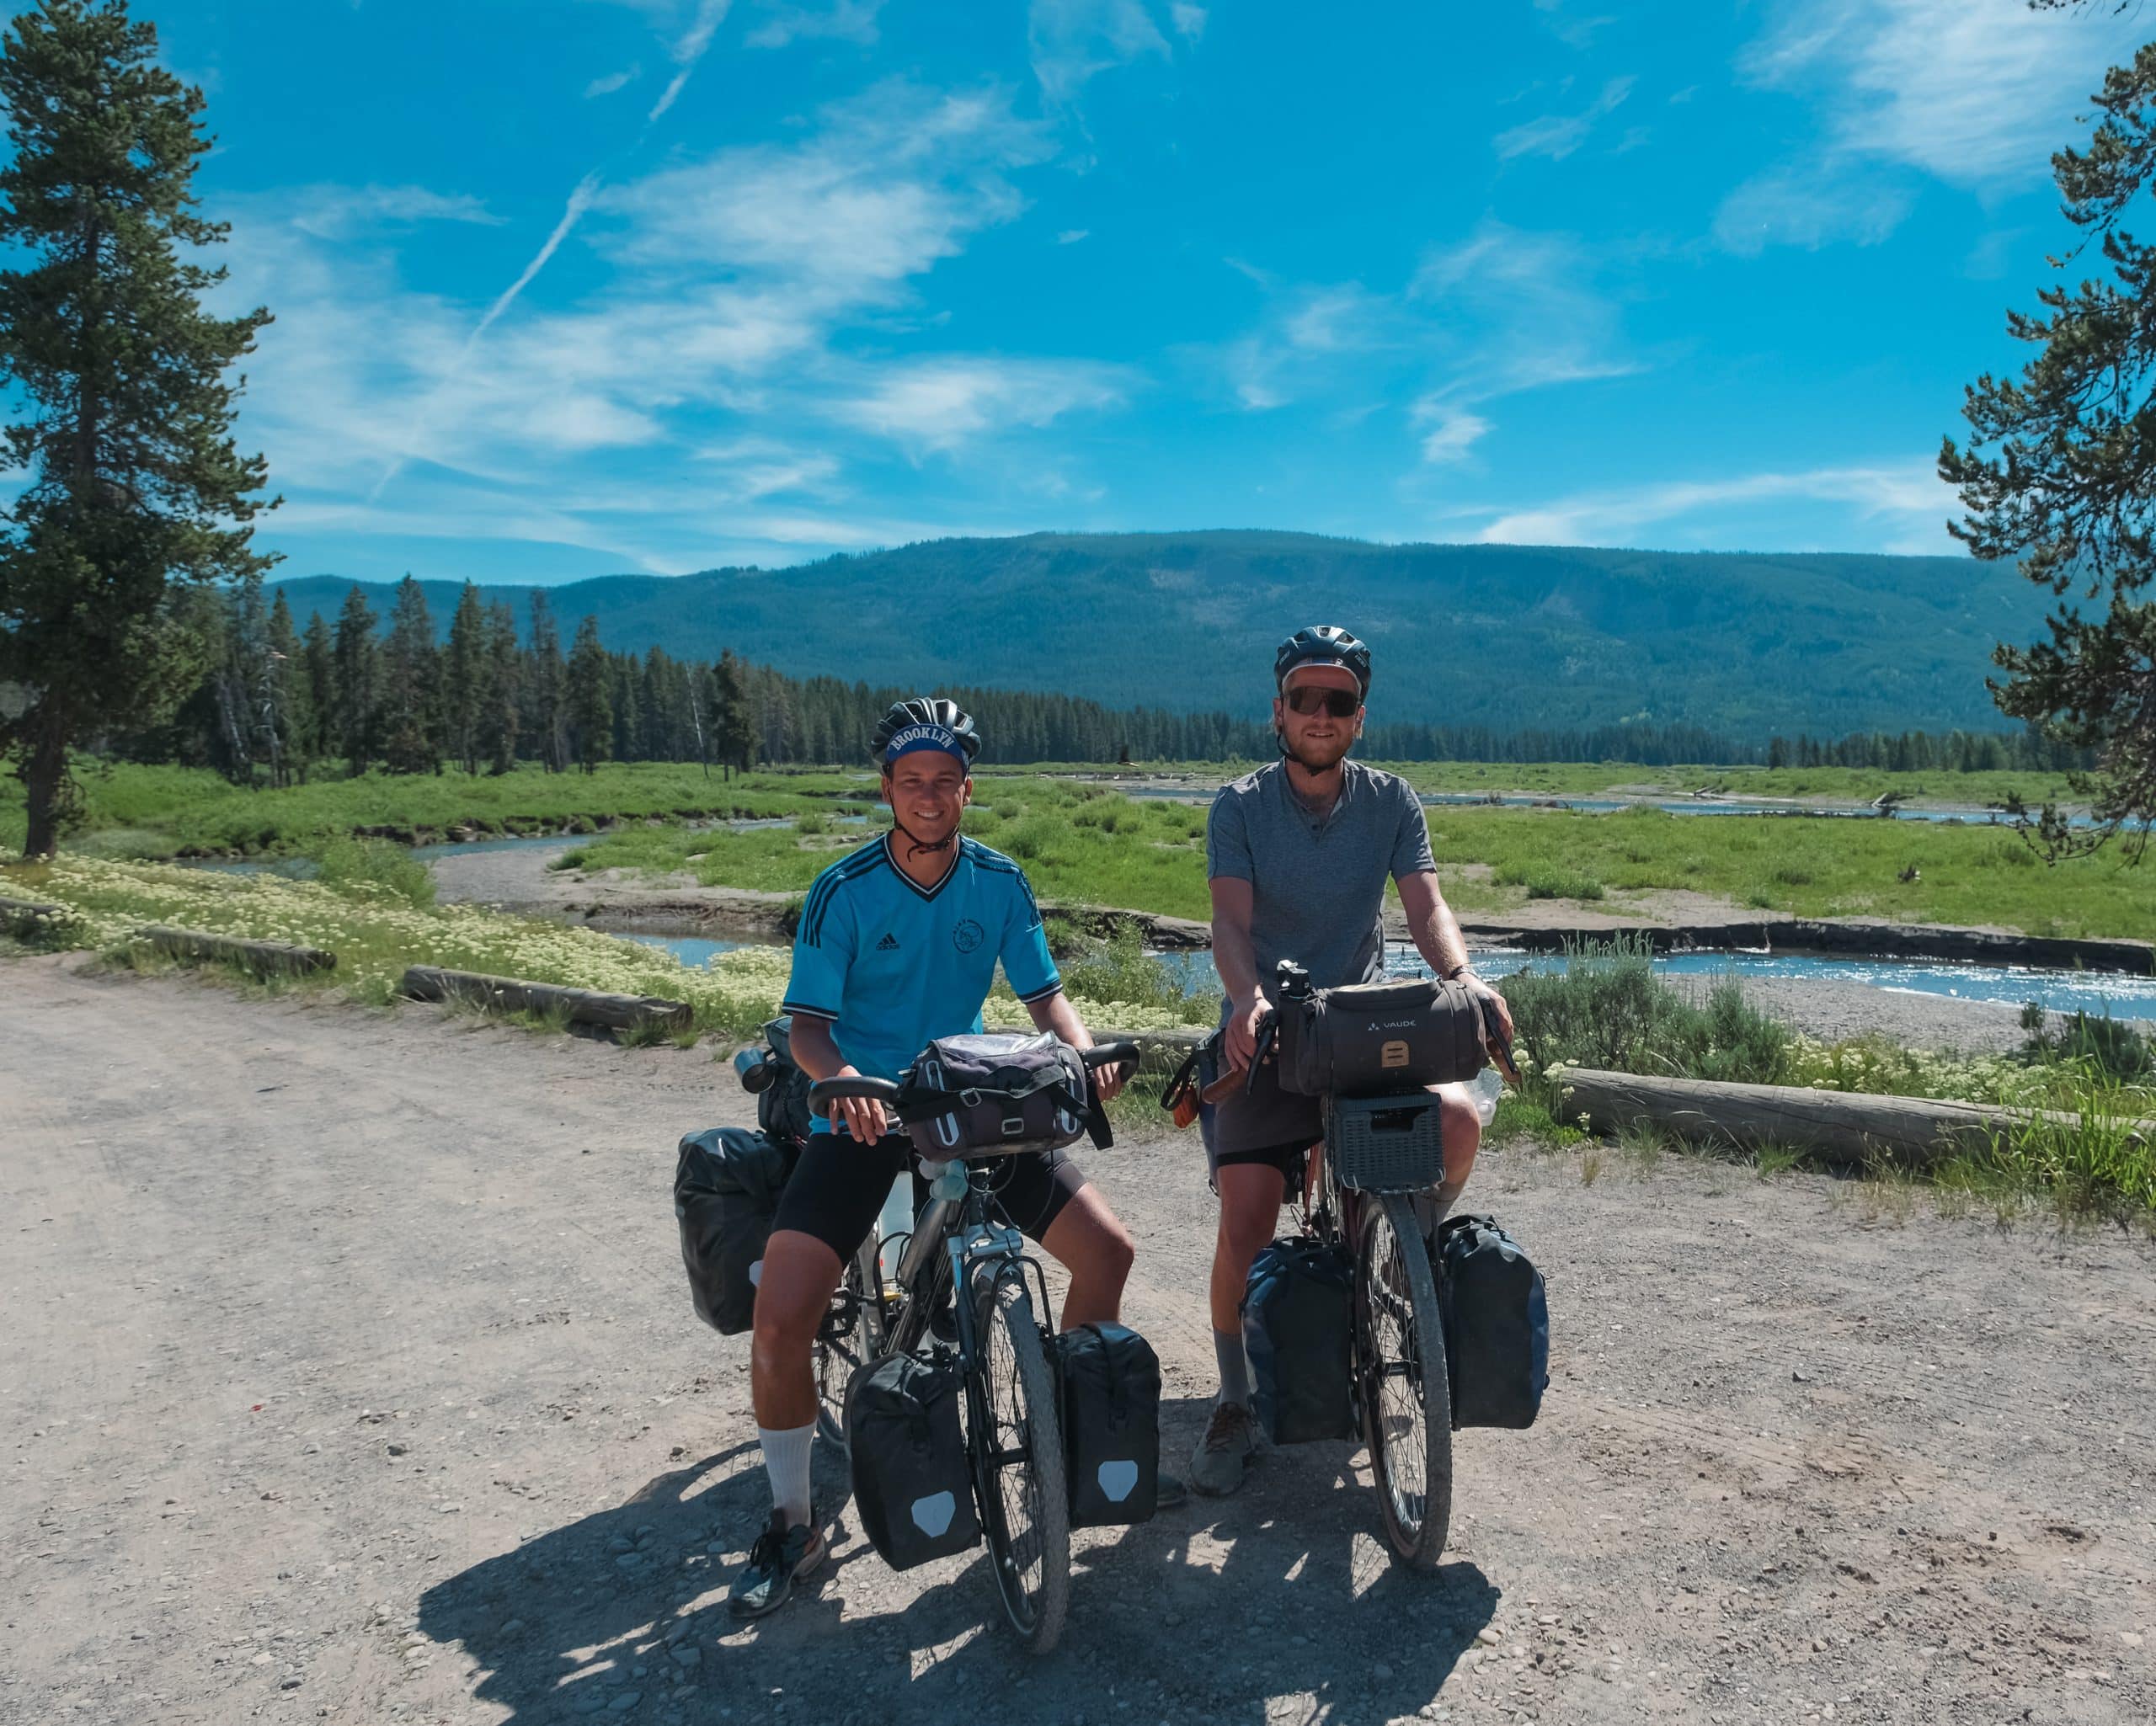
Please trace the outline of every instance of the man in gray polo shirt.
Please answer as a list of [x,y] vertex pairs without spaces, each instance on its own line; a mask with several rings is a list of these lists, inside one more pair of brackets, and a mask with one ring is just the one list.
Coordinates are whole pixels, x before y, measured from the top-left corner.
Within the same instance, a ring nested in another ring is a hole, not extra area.
[[[1278,960],[1294,958],[1319,988],[1368,982],[1383,975],[1383,893],[1388,876],[1397,883],[1411,939],[1433,972],[1478,987],[1494,1004],[1508,1038],[1513,1027],[1502,999],[1472,972],[1458,924],[1439,891],[1422,806],[1403,780],[1346,759],[1362,731],[1371,669],[1369,649],[1344,630],[1328,626],[1299,631],[1276,653],[1273,717],[1283,759],[1220,789],[1208,818],[1208,857],[1214,961],[1225,989],[1223,1071],[1249,1068]],[[1240,1085],[1200,1117],[1220,1213],[1209,1297],[1222,1389],[1193,1459],[1191,1484],[1216,1496],[1236,1490],[1255,1446],[1240,1308],[1252,1260],[1273,1236],[1282,1204],[1304,1190],[1307,1151],[1322,1137],[1318,1100],[1283,1092],[1268,1062],[1248,1095]],[[1479,1139],[1479,1118],[1462,1085],[1441,1086],[1446,1177],[1436,1196],[1440,1215],[1456,1198],[1471,1169]]]

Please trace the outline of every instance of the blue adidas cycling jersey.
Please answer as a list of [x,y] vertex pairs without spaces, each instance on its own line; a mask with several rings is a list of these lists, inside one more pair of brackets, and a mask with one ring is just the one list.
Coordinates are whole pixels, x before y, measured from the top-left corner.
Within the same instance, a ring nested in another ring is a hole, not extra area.
[[[1013,992],[1028,1004],[1052,995],[1062,988],[1033,892],[1016,861],[970,839],[960,838],[950,869],[934,888],[920,887],[898,867],[888,834],[825,869],[813,885],[801,914],[782,1009],[830,1020],[835,1041],[845,1059],[866,1075],[895,1080],[931,1039],[981,1031],[980,1009],[992,985],[999,957]],[[830,1131],[830,1121],[819,1116],[816,1130]]]

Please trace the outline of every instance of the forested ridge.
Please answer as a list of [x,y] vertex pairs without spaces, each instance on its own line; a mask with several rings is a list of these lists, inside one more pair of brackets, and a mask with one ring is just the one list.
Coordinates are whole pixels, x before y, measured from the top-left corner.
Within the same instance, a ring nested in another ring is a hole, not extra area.
[[[594,618],[613,650],[710,661],[725,652],[799,678],[826,674],[905,687],[983,687],[1076,695],[1108,706],[1262,717],[1272,648],[1283,636],[1312,621],[1339,621],[1372,642],[1377,658],[1374,715],[1387,722],[1576,734],[1621,723],[1692,727],[1757,748],[1774,735],[1998,728],[1985,681],[1994,644],[2035,627],[2041,604],[2009,568],[1961,557],[1666,552],[1497,546],[1384,546],[1288,532],[1064,535],[935,541],[776,571],[725,569],[676,577],[615,574],[551,589],[557,615]],[[317,611],[334,617],[351,583],[312,575],[279,583],[302,627]],[[438,619],[456,603],[456,583],[421,583]],[[523,616],[531,589],[488,588]],[[392,589],[372,586],[368,601],[386,613]]]
[[[717,769],[860,761],[877,717],[912,687],[787,674],[725,650],[713,660],[680,659],[654,646],[639,653],[612,651],[590,615],[567,634],[544,589],[526,595],[523,625],[508,599],[466,583],[440,627],[423,583],[408,578],[380,615],[360,586],[349,587],[334,620],[316,612],[301,629],[284,590],[246,582],[197,601],[194,620],[210,669],[166,725],[104,739],[109,752],[129,759],[212,767],[239,782],[290,783],[320,771],[508,772],[520,760],[563,771],[611,761],[703,762]],[[1801,736],[1755,745],[1692,726],[1636,723],[1571,731],[1387,722],[1369,727],[1362,753],[1383,759],[1831,764],[1903,769],[2063,767],[2079,761],[2023,732],[1859,732],[1828,743]],[[1274,744],[1262,717],[1144,706],[1118,709],[1073,695],[958,685],[942,686],[977,717],[988,763],[1265,759]]]

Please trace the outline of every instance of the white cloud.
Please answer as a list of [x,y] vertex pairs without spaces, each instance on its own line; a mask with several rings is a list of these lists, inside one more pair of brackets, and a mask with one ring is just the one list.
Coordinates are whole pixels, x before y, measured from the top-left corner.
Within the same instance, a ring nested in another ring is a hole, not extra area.
[[2075,119],[2110,65],[2130,56],[2142,34],[2137,21],[2106,6],[2077,13],[2033,13],[2020,0],[1785,0],[1772,27],[1739,57],[1738,75],[1758,88],[1794,93],[1816,104],[1824,141],[1800,158],[1755,175],[1732,194],[1716,218],[1716,235],[1730,249],[1754,253],[1767,242],[1817,246],[1841,237],[1871,244],[1892,233],[1914,200],[1894,173],[1916,170],[1952,185],[1991,195],[2036,184],[2046,178],[2052,153],[2076,139]]
[[590,99],[616,93],[640,76],[641,66],[632,65],[622,71],[594,78],[586,86],[583,93],[584,99]]
[[1142,0],[1032,0],[1028,13],[1028,38],[1033,67],[1045,96],[1053,104],[1068,104],[1091,77],[1143,56],[1171,57],[1169,45]]
[[[582,182],[523,269],[487,312],[405,279],[430,259],[387,222],[387,213],[492,221],[476,203],[408,189],[315,188],[236,201],[231,302],[275,306],[243,407],[242,436],[273,456],[272,483],[302,508],[282,517],[291,530],[544,541],[662,569],[705,567],[726,546],[875,543],[953,530],[950,519],[842,526],[852,507],[846,474],[862,462],[958,450],[979,434],[1046,426],[1072,413],[1113,408],[1136,386],[1135,374],[1077,360],[926,354],[887,360],[847,351],[849,333],[870,328],[887,345],[926,275],[985,227],[1014,218],[1025,205],[1012,176],[1049,155],[1039,127],[1014,116],[1007,91],[942,93],[892,83],[815,115],[791,143],[737,147],[611,188]],[[571,245],[590,248],[575,295],[533,287],[549,257]],[[1044,472],[1054,458],[968,450],[970,465],[1006,458]]]
[[698,0],[696,13],[687,29],[671,47],[671,56],[679,69],[648,114],[648,120],[654,122],[670,109],[708,48],[718,26],[729,9],[730,0]]
[[1171,24],[1177,33],[1187,41],[1195,43],[1201,38],[1208,21],[1208,13],[1205,8],[1187,0],[1171,0],[1169,9]]
[[1581,241],[1565,233],[1521,230],[1486,221],[1470,240],[1428,254],[1410,287],[1410,298],[1472,332],[1454,386],[1471,400],[1481,400],[1545,386],[1627,376],[1642,368],[1625,349],[1617,305],[1596,286],[1597,258]]
[[1743,183],[1726,197],[1716,215],[1715,239],[1727,251],[1753,256],[1772,244],[1790,244],[1812,250],[1833,241],[1850,239],[1863,246],[1879,243],[1890,237],[1910,208],[1913,198],[1906,185],[1843,173],[1813,164],[1771,170]]
[[1609,79],[1593,103],[1580,114],[1573,115],[1545,115],[1499,133],[1492,141],[1500,159],[1508,160],[1524,155],[1539,155],[1561,161],[1583,144],[1597,122],[1624,102],[1636,80],[1629,76]]
[[831,403],[830,411],[839,419],[910,446],[926,450],[947,450],[989,432],[1018,425],[1042,428],[1068,412],[1109,408],[1125,400],[1129,376],[1118,368],[1083,361],[947,357],[883,371],[864,393]]
[[1090,237],[1090,229],[1075,228],[1061,231],[1056,235],[1056,242],[1059,245],[1069,245],[1081,242]]
[[295,189],[286,194],[294,207],[291,220],[302,231],[323,240],[339,239],[386,225],[445,221],[499,226],[504,219],[488,211],[481,200],[466,194],[437,193],[424,187],[369,185],[363,187],[314,186]]
[[[1481,541],[1542,545],[1637,546],[1656,529],[1663,545],[1714,544],[1728,546],[1743,542],[1738,522],[1756,521],[1780,549],[1801,549],[1789,543],[1787,504],[1797,501],[1843,506],[1877,535],[1879,551],[1944,554],[1952,548],[1943,524],[1956,510],[1955,497],[1928,461],[1756,473],[1705,480],[1670,482],[1574,494],[1540,504],[1493,510],[1467,508],[1454,514],[1494,516],[1474,536]],[[1744,506],[1764,503],[1781,505],[1769,515],[1745,515]]]
[[763,0],[770,18],[745,37],[746,46],[759,49],[779,49],[803,38],[847,40],[862,45],[873,45],[878,40],[878,17],[886,0],[832,0],[822,7],[787,3],[783,0]]
[[1959,186],[2026,184],[2044,178],[2051,153],[2071,139],[2073,120],[2109,66],[2131,52],[2144,32],[2137,19],[2114,17],[2111,7],[2069,14],[2032,13],[2021,0],[1809,0],[1785,8],[1774,28],[1739,59],[1739,72],[1759,85],[1817,93],[1824,102],[1831,141],[1840,150],[1912,166]]
[[1430,465],[1444,465],[1464,459],[1474,444],[1492,428],[1488,419],[1433,395],[1417,403],[1411,414],[1411,423],[1432,428],[1423,437],[1420,446],[1422,461]]

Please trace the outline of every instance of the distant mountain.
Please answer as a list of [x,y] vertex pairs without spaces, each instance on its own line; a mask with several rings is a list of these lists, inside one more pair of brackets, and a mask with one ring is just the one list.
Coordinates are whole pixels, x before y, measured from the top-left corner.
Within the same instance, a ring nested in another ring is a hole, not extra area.
[[[780,570],[726,569],[679,577],[611,575],[547,589],[567,640],[579,617],[594,614],[609,648],[710,658],[725,648],[787,672],[930,687],[958,683],[1069,692],[1111,704],[1257,713],[1267,696],[1273,646],[1305,622],[1338,621],[1374,645],[1373,717],[1511,728],[1689,722],[1742,738],[1876,729],[2004,728],[1983,685],[1993,644],[2038,632],[2042,597],[2011,568],[1960,558],[1815,554],[1680,553],[1493,546],[1385,546],[1301,534],[1228,530],[1171,534],[1064,535],[937,541]],[[334,618],[351,583],[312,575],[280,583],[301,622],[318,609]],[[446,626],[458,584],[424,583],[437,621]],[[513,594],[521,622],[529,589],[490,588],[489,598]],[[390,589],[372,585],[370,601],[386,615]]]

